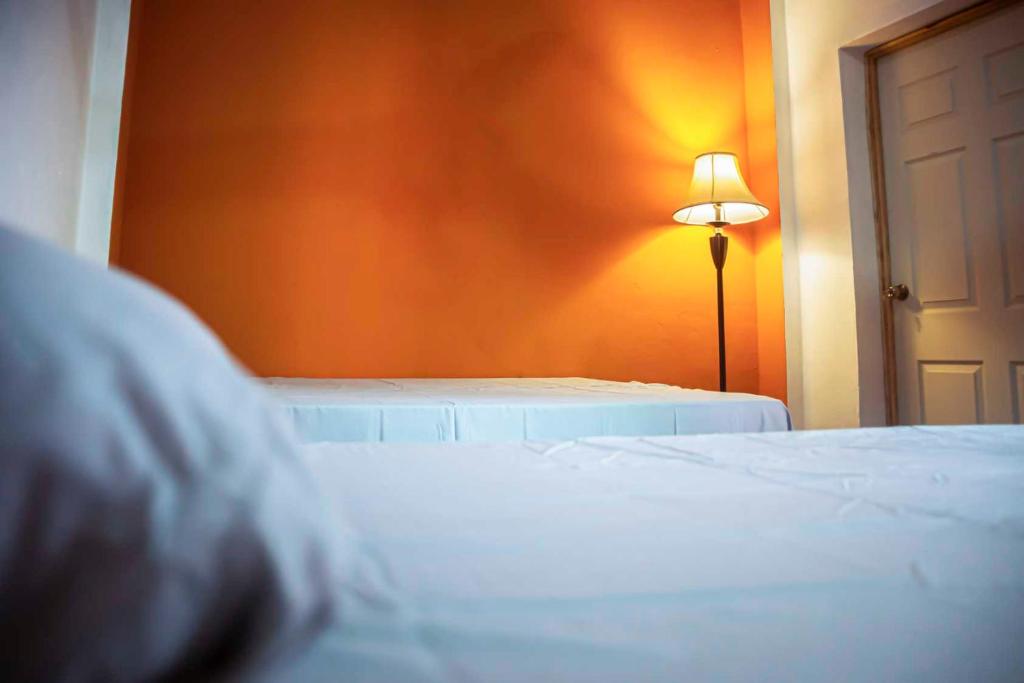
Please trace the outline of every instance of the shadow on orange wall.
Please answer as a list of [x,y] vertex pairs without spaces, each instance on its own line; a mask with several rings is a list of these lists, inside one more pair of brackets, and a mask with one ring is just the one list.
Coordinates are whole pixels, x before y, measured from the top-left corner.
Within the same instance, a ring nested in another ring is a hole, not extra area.
[[[668,382],[708,388],[717,387],[713,272],[705,229],[677,227],[669,218],[684,198],[694,155],[715,147],[747,156],[744,36],[740,1],[538,0],[524,3],[391,1],[268,3],[137,0],[133,6],[131,73],[118,183],[113,261],[163,287],[193,308],[257,374],[299,376],[583,376]],[[756,392],[765,374],[759,367],[758,232],[736,229],[727,270],[730,389]]]

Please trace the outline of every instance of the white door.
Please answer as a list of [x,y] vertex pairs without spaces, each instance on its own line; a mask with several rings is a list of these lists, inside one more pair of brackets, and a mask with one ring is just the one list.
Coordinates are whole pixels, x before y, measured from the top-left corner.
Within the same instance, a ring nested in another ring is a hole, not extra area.
[[903,301],[893,300],[900,423],[908,424],[1021,423],[1024,395],[1024,4],[1017,5],[879,59],[878,74],[893,284],[906,284],[910,295]]

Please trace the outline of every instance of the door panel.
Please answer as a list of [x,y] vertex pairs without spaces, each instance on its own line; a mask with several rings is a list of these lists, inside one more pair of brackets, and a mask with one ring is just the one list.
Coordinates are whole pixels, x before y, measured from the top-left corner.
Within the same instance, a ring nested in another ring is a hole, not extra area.
[[911,232],[911,246],[912,288],[923,306],[956,304],[970,305],[973,299],[969,238],[965,223],[963,189],[963,148],[906,162],[907,182],[911,195],[908,227]]
[[901,86],[899,91],[903,127],[905,128],[954,112],[954,101],[953,78],[955,70],[950,70],[925,77]]
[[995,183],[998,206],[998,218],[1004,275],[1005,302],[1007,306],[1024,304],[1024,134],[1017,134],[994,141]]
[[946,363],[928,361],[920,363],[920,407],[923,424],[971,424],[984,422],[982,362],[968,362]]
[[1024,422],[1024,361],[1011,362],[1011,382],[1013,386],[1014,399],[1013,403],[1014,409],[1014,422],[1019,424]]
[[1024,4],[1018,4],[879,59],[878,82],[886,188],[892,282],[908,284],[911,294],[905,301],[888,303],[893,309],[900,422],[928,424],[1020,421],[1024,354],[1024,39]]
[[1009,47],[987,55],[985,59],[985,71],[990,103],[1016,95],[1024,94],[1024,42]]

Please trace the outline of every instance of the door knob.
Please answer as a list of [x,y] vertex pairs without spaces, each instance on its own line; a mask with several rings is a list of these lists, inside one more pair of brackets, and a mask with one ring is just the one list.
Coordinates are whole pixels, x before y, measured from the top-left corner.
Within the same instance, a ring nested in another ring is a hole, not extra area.
[[910,293],[909,288],[903,284],[892,284],[887,287],[885,291],[885,297],[890,300],[903,301],[907,299]]

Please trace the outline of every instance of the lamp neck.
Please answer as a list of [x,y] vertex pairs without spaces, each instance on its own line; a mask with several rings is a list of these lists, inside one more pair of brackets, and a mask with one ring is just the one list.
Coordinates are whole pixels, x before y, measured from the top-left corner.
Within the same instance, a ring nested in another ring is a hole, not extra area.
[[728,237],[723,234],[723,228],[730,223],[724,220],[722,203],[713,203],[714,219],[707,224],[714,228],[714,233],[710,240],[713,262],[721,278],[721,271],[724,267],[728,248]]
[[714,219],[708,222],[707,224],[715,229],[715,234],[721,234],[723,227],[730,224],[723,217],[723,208],[721,203],[713,203]]

